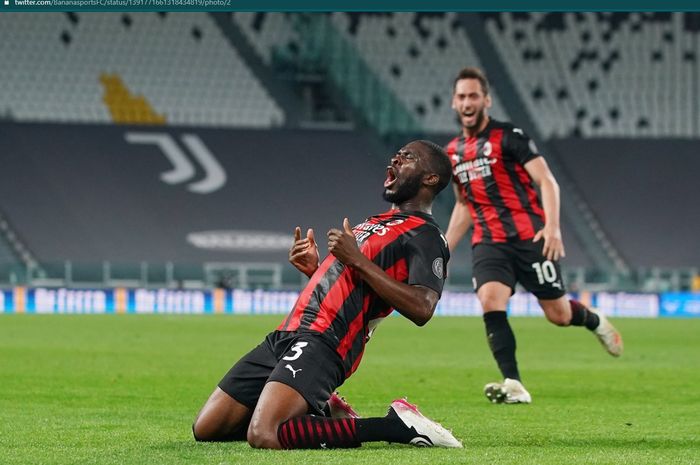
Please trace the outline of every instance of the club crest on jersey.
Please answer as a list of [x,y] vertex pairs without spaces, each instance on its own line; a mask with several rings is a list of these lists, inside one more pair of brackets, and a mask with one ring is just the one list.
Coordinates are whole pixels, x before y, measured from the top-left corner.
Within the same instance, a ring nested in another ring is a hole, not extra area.
[[484,156],[490,156],[492,152],[492,145],[490,141],[486,141],[483,147],[483,148],[482,152]]
[[432,266],[432,270],[435,275],[438,279],[444,279],[444,262],[443,258],[439,257],[433,261]]

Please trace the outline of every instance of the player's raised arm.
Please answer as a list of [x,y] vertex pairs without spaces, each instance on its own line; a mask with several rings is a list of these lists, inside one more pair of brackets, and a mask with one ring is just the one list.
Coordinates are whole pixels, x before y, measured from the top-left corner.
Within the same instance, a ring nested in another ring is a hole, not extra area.
[[328,233],[328,242],[329,252],[345,265],[350,267],[358,273],[360,278],[369,284],[376,293],[386,302],[418,326],[422,326],[428,322],[432,316],[440,296],[435,290],[422,286],[409,285],[393,279],[378,266],[370,260],[360,251],[347,218],[345,218],[343,224],[343,230],[331,229]]
[[319,266],[319,255],[317,245],[315,241],[313,229],[309,228],[307,231],[306,237],[302,239],[301,234],[301,228],[296,226],[294,236],[294,242],[289,252],[289,260],[292,265],[310,278]]

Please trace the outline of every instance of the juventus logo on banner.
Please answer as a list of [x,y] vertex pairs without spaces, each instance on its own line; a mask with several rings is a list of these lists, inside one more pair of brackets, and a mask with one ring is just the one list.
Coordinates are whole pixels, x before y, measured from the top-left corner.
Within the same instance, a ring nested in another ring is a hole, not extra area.
[[[170,184],[179,184],[190,180],[195,176],[196,172],[193,162],[186,156],[185,151],[181,148],[170,134],[161,133],[126,132],[125,137],[126,141],[133,144],[149,144],[156,145],[163,153],[173,166],[171,170],[161,173],[160,178],[163,182]],[[185,134],[181,136],[182,142],[196,162],[203,168],[205,175],[203,179],[190,183],[187,187],[189,191],[200,194],[209,194],[221,188],[226,182],[226,174],[223,168],[215,157],[198,136],[194,134]]]

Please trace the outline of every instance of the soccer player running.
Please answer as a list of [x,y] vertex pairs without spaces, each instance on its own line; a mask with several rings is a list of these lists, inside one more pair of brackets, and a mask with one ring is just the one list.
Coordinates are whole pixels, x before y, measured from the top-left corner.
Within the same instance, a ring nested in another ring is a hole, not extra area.
[[358,368],[367,341],[378,323],[395,309],[417,325],[422,326],[431,318],[443,288],[449,254],[446,241],[431,215],[432,199],[450,182],[451,168],[443,148],[429,141],[412,141],[391,157],[384,186],[383,198],[394,205],[387,212],[373,216],[351,229],[346,217],[341,228],[328,231],[329,255],[320,263],[312,229],[303,240],[298,227],[295,232],[295,242],[290,252],[290,261],[310,278],[289,315],[264,341],[236,363],[222,379],[200,412],[193,426],[194,438],[199,441],[247,440],[255,448],[285,449],[358,447],[365,441],[384,441],[422,446],[462,447],[449,431],[422,415],[415,406],[402,399],[392,402],[384,418],[353,418],[347,405],[335,409],[345,418],[323,416],[332,393]]
[[[531,403],[531,396],[522,383],[516,359],[516,341],[506,314],[507,303],[518,281],[535,295],[547,319],[557,326],[583,326],[593,332],[611,355],[619,356],[624,348],[621,336],[603,315],[575,300],[567,300],[558,261],[565,255],[559,221],[560,200],[558,184],[532,140],[519,128],[509,123],[494,120],[487,115],[491,103],[488,81],[480,69],[468,67],[461,70],[454,81],[452,107],[456,112],[463,132],[445,147],[453,169],[453,184],[456,200],[446,234],[450,250],[454,250],[471,225],[475,226],[472,238],[473,284],[482,307],[488,344],[504,378],[504,382],[490,383],[485,386],[485,395],[494,403]],[[541,201],[535,189],[534,184],[541,190]]]

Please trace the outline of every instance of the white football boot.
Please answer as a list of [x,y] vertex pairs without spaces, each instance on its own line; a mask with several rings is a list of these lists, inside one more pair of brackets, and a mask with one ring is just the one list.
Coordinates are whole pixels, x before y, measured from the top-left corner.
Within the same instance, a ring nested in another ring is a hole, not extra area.
[[607,352],[613,356],[618,357],[622,354],[624,346],[621,334],[616,329],[608,320],[604,314],[598,310],[593,308],[589,308],[590,311],[598,315],[600,322],[599,326],[593,331]]
[[463,448],[461,442],[454,437],[451,432],[446,429],[436,422],[429,419],[420,413],[417,407],[409,402],[405,399],[399,399],[392,402],[390,407],[407,427],[413,432],[415,432],[415,436],[409,443],[418,447],[438,447]]
[[532,402],[531,395],[524,387],[520,381],[514,379],[506,378],[503,383],[488,383],[483,390],[487,398],[493,403],[503,403],[510,404],[523,403],[528,404]]

